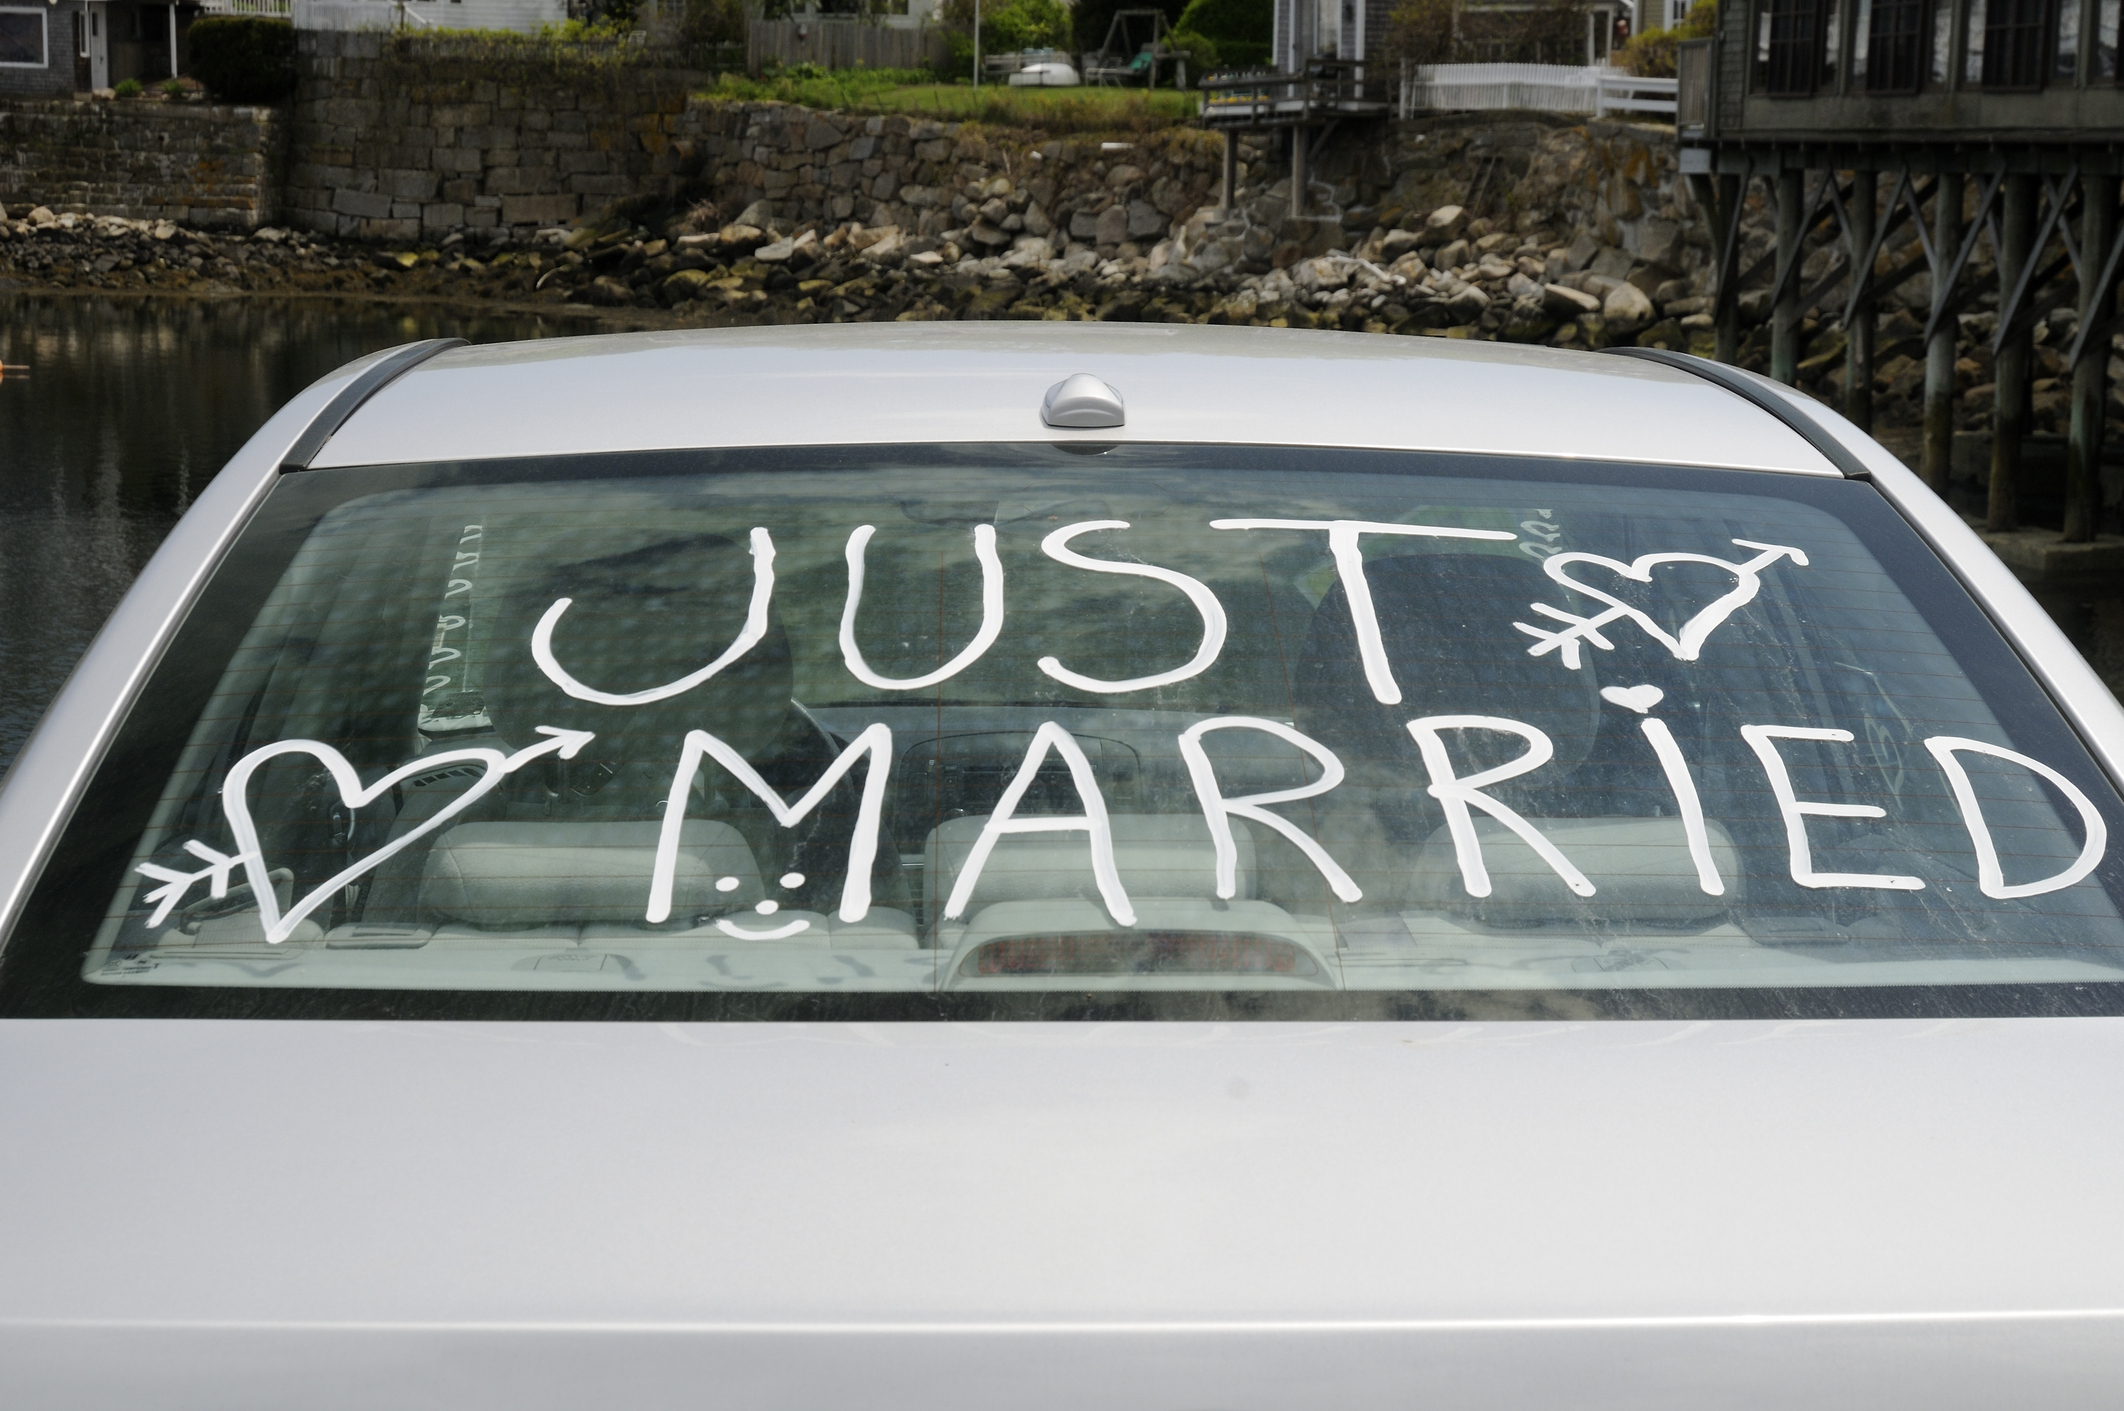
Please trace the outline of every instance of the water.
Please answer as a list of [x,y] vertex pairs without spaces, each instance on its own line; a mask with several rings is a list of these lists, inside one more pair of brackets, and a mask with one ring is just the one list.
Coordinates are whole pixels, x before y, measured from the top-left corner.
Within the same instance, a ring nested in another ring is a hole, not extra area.
[[[592,331],[571,321],[392,310],[358,303],[240,301],[206,302],[0,295],[0,364],[29,365],[30,376],[0,375],[0,510],[8,530],[0,562],[0,770],[9,764],[81,653],[165,534],[212,476],[270,414],[311,382],[366,352],[422,338],[448,336],[494,341]],[[2124,603],[2107,584],[2101,591],[2048,591],[2042,600],[2115,689],[2124,685]]]
[[8,530],[0,561],[0,770],[10,763],[82,652],[168,530],[224,463],[276,409],[315,380],[366,352],[423,338],[447,336],[493,341],[590,331],[566,321],[401,311],[360,304],[162,301],[0,296],[0,364],[29,366],[30,374],[0,373],[0,513]]

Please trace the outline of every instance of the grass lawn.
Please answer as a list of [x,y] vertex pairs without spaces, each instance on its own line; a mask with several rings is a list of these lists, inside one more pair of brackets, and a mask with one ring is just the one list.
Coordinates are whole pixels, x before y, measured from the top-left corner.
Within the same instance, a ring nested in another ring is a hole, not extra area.
[[1034,129],[1057,134],[1118,131],[1141,132],[1183,124],[1198,111],[1197,95],[1192,92],[1088,87],[1066,88],[1015,88],[984,83],[978,91],[966,82],[944,84],[915,71],[843,70],[819,75],[750,79],[727,73],[703,96],[736,100],[779,100],[821,109],[871,113],[888,113]]

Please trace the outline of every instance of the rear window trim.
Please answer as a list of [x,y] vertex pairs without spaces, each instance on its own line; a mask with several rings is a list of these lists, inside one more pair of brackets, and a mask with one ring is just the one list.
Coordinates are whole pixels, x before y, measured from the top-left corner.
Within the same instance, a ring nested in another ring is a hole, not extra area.
[[[602,1007],[613,1020],[805,1021],[1072,1018],[1400,1020],[1820,1018],[1937,1015],[1924,998],[1948,990],[1970,1001],[1951,1010],[1958,1018],[2124,1014],[2124,984],[2084,982],[1722,989],[1702,988],[1350,991],[1317,994],[1238,990],[897,995],[788,994],[772,1005],[758,994],[665,992],[621,994],[441,990],[113,988],[73,980],[68,1004],[24,1004],[18,994],[16,941],[41,908],[55,870],[75,853],[73,835],[141,719],[140,702],[151,698],[200,617],[248,623],[251,615],[220,601],[249,581],[247,603],[261,602],[311,529],[334,506],[400,488],[714,473],[701,459],[744,458],[731,472],[759,473],[761,459],[797,461],[796,469],[881,468],[897,460],[931,464],[938,454],[979,458],[999,452],[1050,451],[1061,468],[1110,452],[1188,456],[1246,450],[1262,455],[1396,463],[1411,477],[1464,475],[1485,464],[1513,466],[1515,477],[1602,483],[1620,469],[1647,480],[1716,477],[1722,490],[1809,502],[1832,495],[1872,494],[1993,629],[1999,646],[2056,708],[2060,723],[2108,779],[2101,757],[1987,604],[1890,498],[1870,482],[1798,472],[1767,480],[1761,471],[1438,451],[1128,442],[1097,444],[1034,441],[850,446],[679,449],[328,468],[282,477],[254,511],[145,672],[143,686],[65,819],[9,935],[0,938],[0,1018],[88,1012],[139,1017],[405,1018],[525,1020],[593,1019],[582,1011]],[[286,552],[258,562],[249,553],[260,533],[279,537]],[[335,1012],[327,1016],[302,1013],[305,1002],[322,998]],[[216,677],[228,653],[203,653]],[[113,852],[128,852],[138,831],[119,829],[126,841]],[[1913,599],[1927,618],[1938,605]]]

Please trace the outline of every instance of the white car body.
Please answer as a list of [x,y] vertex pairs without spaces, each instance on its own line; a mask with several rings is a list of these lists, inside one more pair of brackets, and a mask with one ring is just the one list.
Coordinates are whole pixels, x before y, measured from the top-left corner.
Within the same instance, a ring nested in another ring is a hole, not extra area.
[[[15,1411],[166,1408],[579,1407],[1439,1407],[2107,1408],[2124,1382],[2123,1018],[2098,1016],[1557,1022],[961,1023],[600,1023],[0,1018],[0,1403]],[[2113,780],[2124,777],[2124,711],[2033,600],[1958,517],[1880,446],[1804,395],[1737,373],[1746,396],[1679,366],[1484,344],[1168,326],[964,324],[640,334],[442,351],[380,388],[306,457],[311,468],[693,447],[979,442],[1179,442],[1475,451],[1839,478],[1856,465],[1977,596]],[[97,641],[0,791],[0,902],[12,924],[118,725],[209,576],[316,420],[374,359],[299,395],[210,483]],[[1126,398],[1125,427],[1065,430],[1040,421],[1046,389],[1089,369]]]

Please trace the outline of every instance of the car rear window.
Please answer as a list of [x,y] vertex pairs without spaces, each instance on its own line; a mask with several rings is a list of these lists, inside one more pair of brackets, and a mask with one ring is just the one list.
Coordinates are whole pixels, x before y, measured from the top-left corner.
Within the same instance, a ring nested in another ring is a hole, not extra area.
[[1454,456],[1245,448],[969,446],[700,452],[320,471],[285,476],[156,668],[1,957],[0,1004],[10,1013],[660,1017],[1196,1017],[2063,1012],[2105,1007],[2124,973],[2111,783],[1976,605],[1870,484],[1813,477]]

